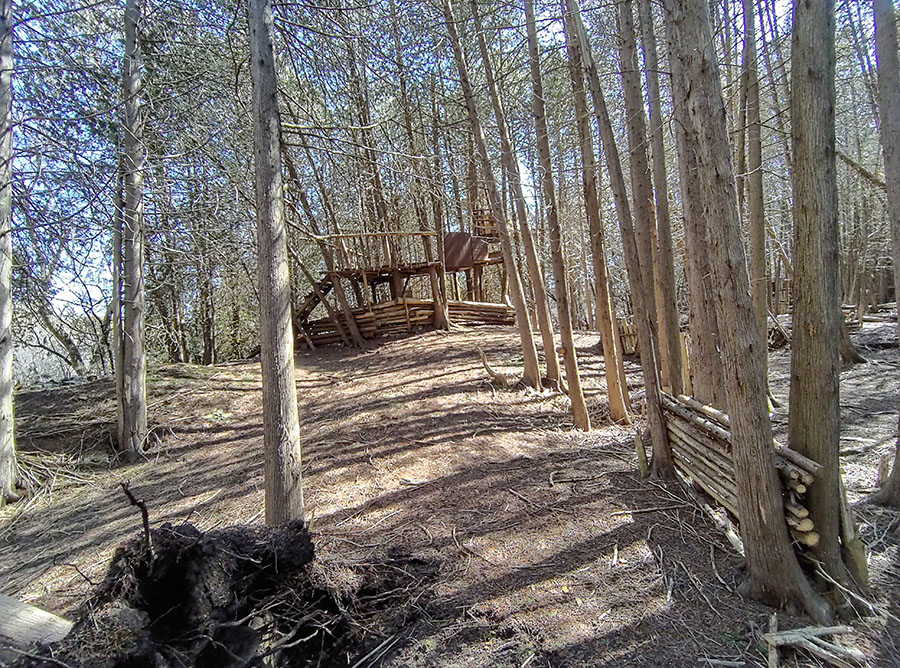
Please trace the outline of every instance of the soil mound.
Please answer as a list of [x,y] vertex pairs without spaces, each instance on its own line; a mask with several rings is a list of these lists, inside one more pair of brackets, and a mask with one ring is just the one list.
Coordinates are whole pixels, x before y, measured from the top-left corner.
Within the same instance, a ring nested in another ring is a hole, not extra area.
[[164,525],[151,532],[150,546],[145,539],[131,541],[119,549],[106,576],[79,610],[72,632],[63,640],[13,664],[18,668],[41,668],[61,665],[118,668],[229,668],[241,666],[341,666],[373,643],[372,626],[359,623],[376,608],[391,609],[389,625],[408,622],[400,596],[435,573],[429,564],[413,559],[394,559],[389,568],[363,573],[354,591],[340,591],[312,575],[314,551],[311,535],[301,521],[280,527],[238,526],[203,533],[190,524]]

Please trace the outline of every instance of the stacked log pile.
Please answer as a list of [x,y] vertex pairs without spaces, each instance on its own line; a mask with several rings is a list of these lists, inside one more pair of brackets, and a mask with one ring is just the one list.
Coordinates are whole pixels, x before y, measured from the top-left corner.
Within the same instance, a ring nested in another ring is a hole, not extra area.
[[475,324],[508,325],[514,324],[514,310],[505,304],[501,304],[481,302],[449,301],[448,305],[449,315],[451,323],[466,325]]
[[[674,397],[663,393],[662,400],[670,443],[676,468],[691,479],[739,520],[737,504],[737,487],[731,445],[730,422],[726,414],[684,395]],[[793,538],[806,546],[815,546],[819,539],[805,503],[805,495],[809,486],[815,482],[815,475],[822,469],[819,464],[777,442],[773,442],[776,467],[782,482],[785,514]]]
[[[405,298],[377,304],[365,309],[356,309],[352,311],[361,334],[365,339],[408,333],[420,328],[434,326],[434,306],[431,300]],[[512,308],[504,304],[472,302],[449,302],[448,306],[451,323],[467,325],[510,325],[514,323],[514,314]],[[319,346],[340,343],[341,337],[330,317],[308,322],[303,332],[297,332],[297,343],[299,347]],[[346,329],[346,318],[340,311],[336,316]]]

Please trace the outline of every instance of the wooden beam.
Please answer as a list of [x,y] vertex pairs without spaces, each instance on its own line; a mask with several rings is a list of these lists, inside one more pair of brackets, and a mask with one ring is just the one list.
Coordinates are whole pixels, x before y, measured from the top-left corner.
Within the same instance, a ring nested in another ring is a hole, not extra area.
[[11,647],[16,649],[25,650],[37,643],[45,644],[58,641],[65,637],[73,626],[72,622],[41,609],[13,598],[0,594],[0,662],[10,661],[21,655],[8,649]]

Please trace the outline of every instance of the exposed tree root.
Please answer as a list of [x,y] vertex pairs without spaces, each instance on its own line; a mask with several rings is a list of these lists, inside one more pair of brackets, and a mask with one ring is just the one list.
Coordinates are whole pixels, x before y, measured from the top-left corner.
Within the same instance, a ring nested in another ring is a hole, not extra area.
[[517,378],[513,376],[504,374],[495,370],[491,367],[483,350],[478,346],[478,351],[483,365],[486,371],[494,383],[504,388],[511,388],[521,384],[521,379]]

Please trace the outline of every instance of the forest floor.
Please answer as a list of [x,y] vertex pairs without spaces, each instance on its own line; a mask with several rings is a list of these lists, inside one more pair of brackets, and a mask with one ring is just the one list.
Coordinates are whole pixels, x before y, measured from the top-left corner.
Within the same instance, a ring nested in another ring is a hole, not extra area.
[[[297,355],[297,376],[302,426],[306,503],[315,536],[319,577],[339,588],[353,580],[356,567],[411,555],[434,565],[435,578],[417,596],[418,614],[403,628],[394,630],[385,666],[697,666],[712,658],[766,665],[756,639],[772,611],[738,596],[741,561],[678,484],[640,480],[633,450],[634,427],[603,426],[587,434],[573,431],[564,398],[548,393],[500,389],[489,383],[478,359],[478,345],[502,371],[521,364],[512,328],[480,328],[447,333],[433,332],[354,350],[331,348]],[[153,525],[188,520],[203,530],[262,520],[263,494],[262,424],[259,364],[247,363],[207,367],[176,365],[152,370],[148,379],[154,440],[146,460],[130,467],[111,461],[109,434],[114,421],[113,386],[106,380],[18,394],[17,431],[26,472],[38,485],[35,496],[0,512],[0,591],[62,614],[70,614],[102,577],[118,544],[139,532],[140,520],[117,486],[124,479],[147,503]],[[842,374],[843,452],[848,487],[871,555],[872,596],[880,614],[858,621],[850,643],[867,652],[873,666],[900,666],[900,539],[897,514],[860,501],[873,488],[878,461],[894,447],[900,359],[895,348],[863,352],[872,360]],[[577,339],[588,402],[597,426],[608,414],[597,336],[584,334]],[[786,400],[789,352],[774,351],[770,377],[775,395]],[[631,391],[638,395],[642,380],[636,363],[628,364]],[[781,629],[802,626],[803,622],[780,613]],[[785,429],[785,408],[775,418],[776,431]]]

